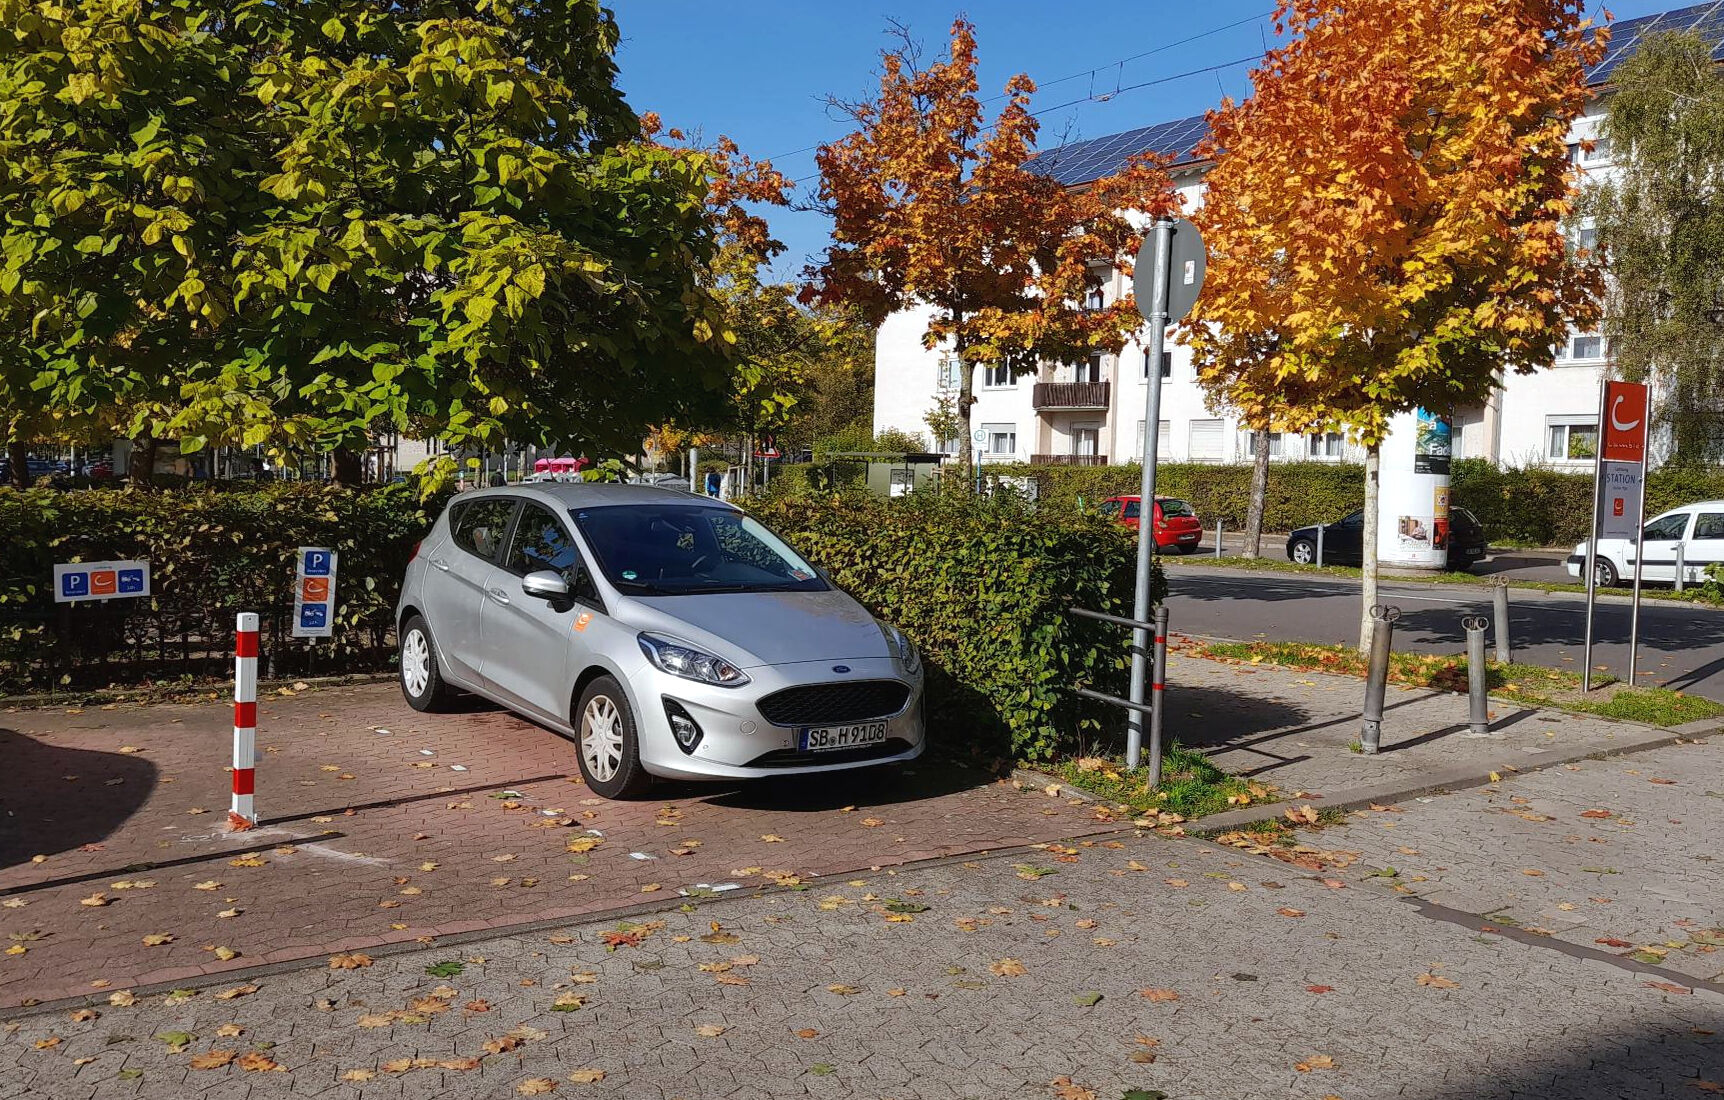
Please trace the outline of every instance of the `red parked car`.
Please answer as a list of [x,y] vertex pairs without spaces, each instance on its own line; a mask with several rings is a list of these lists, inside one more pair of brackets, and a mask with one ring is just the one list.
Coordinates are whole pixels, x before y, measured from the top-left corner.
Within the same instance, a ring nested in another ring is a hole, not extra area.
[[[1201,522],[1189,502],[1173,498],[1157,497],[1155,504],[1154,531],[1157,550],[1177,549],[1181,554],[1195,553],[1202,536]],[[1100,503],[1101,514],[1122,523],[1135,531],[1140,528],[1141,500],[1140,495],[1125,495],[1108,498]]]

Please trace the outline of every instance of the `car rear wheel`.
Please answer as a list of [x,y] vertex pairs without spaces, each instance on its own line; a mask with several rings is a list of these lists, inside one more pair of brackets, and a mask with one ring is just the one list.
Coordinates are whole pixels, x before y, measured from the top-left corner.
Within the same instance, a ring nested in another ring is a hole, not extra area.
[[445,709],[455,694],[441,676],[436,649],[423,616],[412,615],[402,627],[399,643],[400,682],[405,699],[413,709],[423,712],[432,712]]
[[587,686],[577,702],[575,727],[578,739],[580,772],[587,785],[598,795],[611,799],[634,797],[645,791],[652,781],[640,762],[636,724],[627,699],[619,684],[611,676],[600,676]]
[[1596,556],[1594,564],[1594,573],[1595,587],[1613,587],[1619,583],[1619,574],[1613,563],[1608,559],[1602,556]]
[[1313,541],[1305,539],[1297,539],[1289,547],[1289,559],[1298,564],[1306,565],[1315,564],[1316,560],[1316,546]]

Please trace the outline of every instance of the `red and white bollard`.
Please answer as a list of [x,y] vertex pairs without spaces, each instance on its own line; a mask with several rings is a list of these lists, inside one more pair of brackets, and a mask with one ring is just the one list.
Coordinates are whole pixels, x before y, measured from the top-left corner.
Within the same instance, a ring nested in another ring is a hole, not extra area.
[[237,616],[235,653],[234,726],[232,770],[232,803],[228,817],[229,827],[237,832],[256,827],[257,819],[254,807],[254,785],[256,757],[258,618],[256,613],[241,613]]

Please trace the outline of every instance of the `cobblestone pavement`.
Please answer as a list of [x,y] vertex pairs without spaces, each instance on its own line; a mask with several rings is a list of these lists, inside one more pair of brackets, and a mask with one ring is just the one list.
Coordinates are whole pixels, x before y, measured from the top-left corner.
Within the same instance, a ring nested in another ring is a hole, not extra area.
[[[1153,836],[1079,842],[1021,854],[927,864],[603,923],[355,958],[188,991],[14,1017],[0,1033],[0,1097],[403,1097],[458,1096],[996,1098],[1234,1100],[1256,1097],[1610,1100],[1701,1097],[1724,1087],[1724,997],[1612,964],[1430,918],[1391,893],[1366,886],[1367,862],[1288,851],[1303,867],[1194,840]],[[1409,829],[1423,807],[1394,822]]]
[[0,714],[0,811],[0,930],[20,952],[0,954],[0,1008],[87,991],[92,980],[142,985],[361,948],[544,920],[568,920],[700,883],[758,883],[811,872],[831,873],[1059,838],[1112,827],[1089,808],[996,784],[981,774],[933,764],[741,787],[665,785],[652,801],[621,803],[599,800],[578,783],[571,743],[503,712],[476,705],[466,713],[422,716],[406,708],[392,683],[271,698],[262,709],[257,802],[266,827],[237,835],[224,832],[232,711],[222,703]]
[[1503,773],[1503,782],[1473,791],[1408,803],[1397,813],[1364,811],[1350,815],[1346,826],[1318,831],[1314,844],[1359,851],[1369,867],[1399,872],[1375,884],[1557,941],[1653,964],[1724,986],[1724,742],[1724,737],[1520,775]]
[[1164,728],[1168,737],[1206,750],[1222,769],[1278,785],[1285,793],[1301,789],[1332,795],[1344,790],[1389,785],[1412,786],[1433,775],[1465,768],[1479,772],[1538,763],[1539,758],[1577,749],[1617,751],[1669,735],[1646,727],[1545,709],[1525,708],[1497,697],[1490,700],[1494,737],[1469,737],[1467,696],[1390,684],[1387,691],[1380,753],[1368,757],[1348,750],[1360,735],[1364,684],[1360,678],[1220,661],[1169,653]]

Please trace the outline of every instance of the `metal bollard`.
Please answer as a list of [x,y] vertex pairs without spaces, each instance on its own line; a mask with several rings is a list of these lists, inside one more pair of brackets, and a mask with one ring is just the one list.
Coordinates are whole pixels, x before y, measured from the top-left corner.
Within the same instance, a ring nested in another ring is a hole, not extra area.
[[1685,578],[1685,548],[1683,542],[1678,541],[1675,546],[1675,592],[1680,593],[1684,592]]
[[1315,563],[1317,567],[1322,567],[1323,563],[1324,535],[1325,525],[1319,524],[1317,528],[1316,551],[1316,558]]
[[1154,624],[1152,672],[1152,711],[1150,716],[1148,788],[1153,790],[1161,781],[1162,757],[1162,727],[1165,691],[1166,647],[1169,614],[1165,605],[1158,605],[1154,611],[1153,620]]
[[1480,737],[1491,736],[1488,709],[1488,668],[1486,653],[1485,632],[1489,622],[1483,615],[1465,616],[1461,622],[1466,632],[1469,684],[1469,736]]
[[1512,648],[1509,619],[1508,587],[1506,583],[1498,582],[1493,593],[1494,629],[1496,659],[1499,664],[1506,665],[1512,662]]
[[1214,557],[1218,559],[1223,556],[1223,529],[1224,521],[1218,517],[1216,531],[1216,543],[1214,551]]
[[1401,615],[1400,609],[1392,605],[1377,604],[1369,610],[1373,624],[1367,675],[1362,734],[1360,739],[1361,749],[1366,754],[1375,754],[1379,751],[1386,682],[1392,645],[1393,624]]

